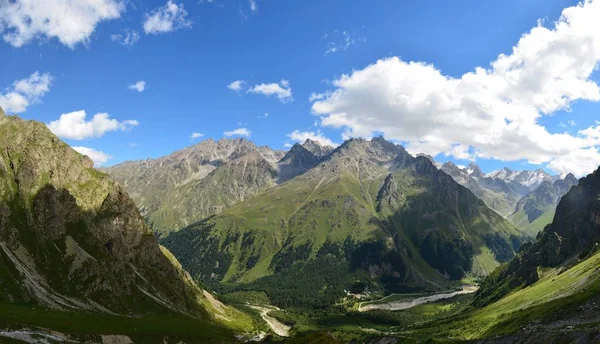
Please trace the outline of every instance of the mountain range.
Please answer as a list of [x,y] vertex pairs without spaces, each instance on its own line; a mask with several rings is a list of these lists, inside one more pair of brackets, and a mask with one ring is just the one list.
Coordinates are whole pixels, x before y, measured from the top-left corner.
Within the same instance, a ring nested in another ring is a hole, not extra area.
[[[347,141],[327,155],[317,159],[301,145],[292,148],[281,161],[297,167],[314,166],[298,176],[256,194],[217,214],[169,235],[160,241],[171,250],[193,277],[222,292],[234,289],[266,292],[278,306],[298,306],[325,307],[335,302],[345,290],[384,289],[389,291],[440,290],[466,276],[485,276],[501,263],[513,257],[520,245],[522,238],[519,231],[470,192],[434,166],[427,158],[412,156],[401,147],[379,137],[371,140],[353,139]],[[307,289],[295,295],[288,292],[301,282]]]
[[128,162],[102,170],[108,173],[128,190],[153,229],[160,235],[167,234],[206,217],[217,213],[254,194],[292,178],[317,164],[323,156],[329,153],[334,148],[322,146],[316,142],[308,140],[302,145],[296,144],[286,153],[265,147],[258,147],[246,139],[223,139],[216,142],[210,139],[160,159]]
[[515,171],[505,168],[485,174],[481,170],[476,164],[471,163],[466,167],[459,167],[450,161],[440,166],[441,170],[452,176],[455,181],[469,189],[490,207],[526,233],[534,236],[553,220],[554,210],[560,199],[577,181],[573,174],[568,174],[563,177],[549,174],[542,169],[534,170]]

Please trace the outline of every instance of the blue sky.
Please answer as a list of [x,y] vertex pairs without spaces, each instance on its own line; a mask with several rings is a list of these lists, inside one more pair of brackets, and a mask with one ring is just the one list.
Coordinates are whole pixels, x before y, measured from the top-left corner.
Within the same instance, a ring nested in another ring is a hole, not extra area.
[[[104,15],[100,18],[81,10],[69,15],[38,13],[33,5],[41,0],[0,1],[0,29],[5,37],[1,42],[0,105],[26,118],[51,123],[62,115],[84,110],[89,122],[95,114],[106,113],[119,123],[56,122],[55,131],[73,147],[88,147],[112,157],[103,164],[110,165],[125,161],[163,156],[203,139],[224,137],[224,133],[246,127],[255,143],[279,149],[313,134],[340,144],[347,136],[369,136],[380,132],[390,139],[433,154],[441,161],[452,160],[463,165],[473,158],[486,172],[505,166],[516,169],[543,168],[560,174],[575,168],[580,176],[599,164],[598,142],[572,142],[573,150],[581,150],[581,154],[572,154],[557,146],[548,151],[534,147],[520,155],[517,149],[507,152],[488,144],[490,140],[506,140],[510,135],[481,137],[482,145],[437,130],[432,124],[440,119],[418,122],[419,112],[395,116],[396,107],[382,108],[387,98],[368,97],[373,93],[396,90],[377,83],[389,68],[401,73],[419,72],[402,64],[417,60],[432,65],[445,77],[458,79],[478,66],[489,68],[501,53],[510,54],[522,36],[539,24],[552,30],[563,9],[576,5],[577,1],[520,0],[498,1],[439,1],[255,0],[174,1],[169,4],[178,10],[176,17],[162,17],[171,21],[172,27],[144,26],[148,18],[168,10],[168,1],[102,0]],[[550,134],[569,132],[570,137],[583,140],[579,131],[596,128],[599,108],[594,94],[583,90],[574,96],[569,93],[576,87],[556,86],[574,99],[564,106],[554,107],[534,121]],[[9,93],[18,91],[14,83],[37,72],[49,76],[48,89],[37,94],[25,94],[28,106],[7,106]],[[16,24],[22,14],[35,17],[31,26],[19,31]],[[425,138],[413,137],[401,129],[409,122],[416,126]],[[594,84],[598,79],[598,72],[575,78]],[[123,44],[122,38],[134,31],[138,37],[133,44]],[[339,121],[328,111],[348,111],[348,117]],[[420,101],[421,88],[405,93],[416,102]],[[463,136],[475,136],[479,131],[457,126]],[[334,84],[344,73],[351,77],[348,85]],[[67,125],[83,127],[86,131],[77,137]],[[244,80],[237,92],[226,87],[236,80]],[[139,81],[145,81],[143,92],[127,87]],[[362,104],[352,104],[353,99],[363,100],[368,112],[356,110]],[[57,30],[43,26],[44,20],[60,24]],[[544,139],[569,142],[570,138],[552,136]],[[379,60],[384,61],[378,73],[371,67]],[[280,97],[263,93],[290,90]],[[587,38],[600,40],[592,27]],[[597,2],[586,7],[587,12],[598,9]],[[321,95],[320,100],[308,101],[312,93]],[[445,143],[432,141],[439,132]],[[597,65],[596,55],[585,61]],[[192,133],[201,133],[202,137],[191,139]],[[352,71],[363,71],[365,75],[353,75]],[[535,103],[538,111],[546,106]],[[363,123],[361,117],[373,119]],[[35,26],[36,17],[42,24]]]

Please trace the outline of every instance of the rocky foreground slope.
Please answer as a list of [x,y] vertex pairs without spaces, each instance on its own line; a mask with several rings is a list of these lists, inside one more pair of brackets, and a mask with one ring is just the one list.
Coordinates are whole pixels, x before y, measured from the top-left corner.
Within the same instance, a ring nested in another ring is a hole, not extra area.
[[76,152],[51,133],[44,124],[0,114],[0,304],[30,304],[61,311],[90,311],[108,314],[136,315],[149,313],[170,313],[206,319],[222,319],[239,313],[214,301],[211,296],[197,287],[169,252],[160,246],[126,192],[106,175],[94,169],[92,161]]

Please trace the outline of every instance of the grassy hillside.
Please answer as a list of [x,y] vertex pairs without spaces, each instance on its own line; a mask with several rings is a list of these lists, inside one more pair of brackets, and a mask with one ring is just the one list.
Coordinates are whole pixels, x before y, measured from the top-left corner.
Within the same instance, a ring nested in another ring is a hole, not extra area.
[[424,338],[451,338],[469,340],[511,335],[517,335],[524,339],[529,337],[534,338],[538,335],[554,338],[566,336],[565,332],[587,331],[600,326],[600,319],[595,311],[600,310],[600,252],[578,263],[570,268],[563,267],[540,270],[541,278],[529,287],[514,291],[503,298],[482,308],[474,309],[463,314],[408,331],[404,334],[414,337]]

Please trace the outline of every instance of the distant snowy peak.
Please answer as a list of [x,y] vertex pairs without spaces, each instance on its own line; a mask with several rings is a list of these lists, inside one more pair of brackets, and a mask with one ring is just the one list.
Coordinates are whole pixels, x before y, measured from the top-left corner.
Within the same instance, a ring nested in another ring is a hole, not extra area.
[[511,181],[519,183],[526,186],[534,188],[538,186],[544,181],[548,181],[553,182],[561,178],[560,177],[551,175],[542,169],[532,170],[514,171],[506,167],[500,170],[493,171],[485,175],[486,177],[491,178],[495,178],[503,180],[507,182]]

